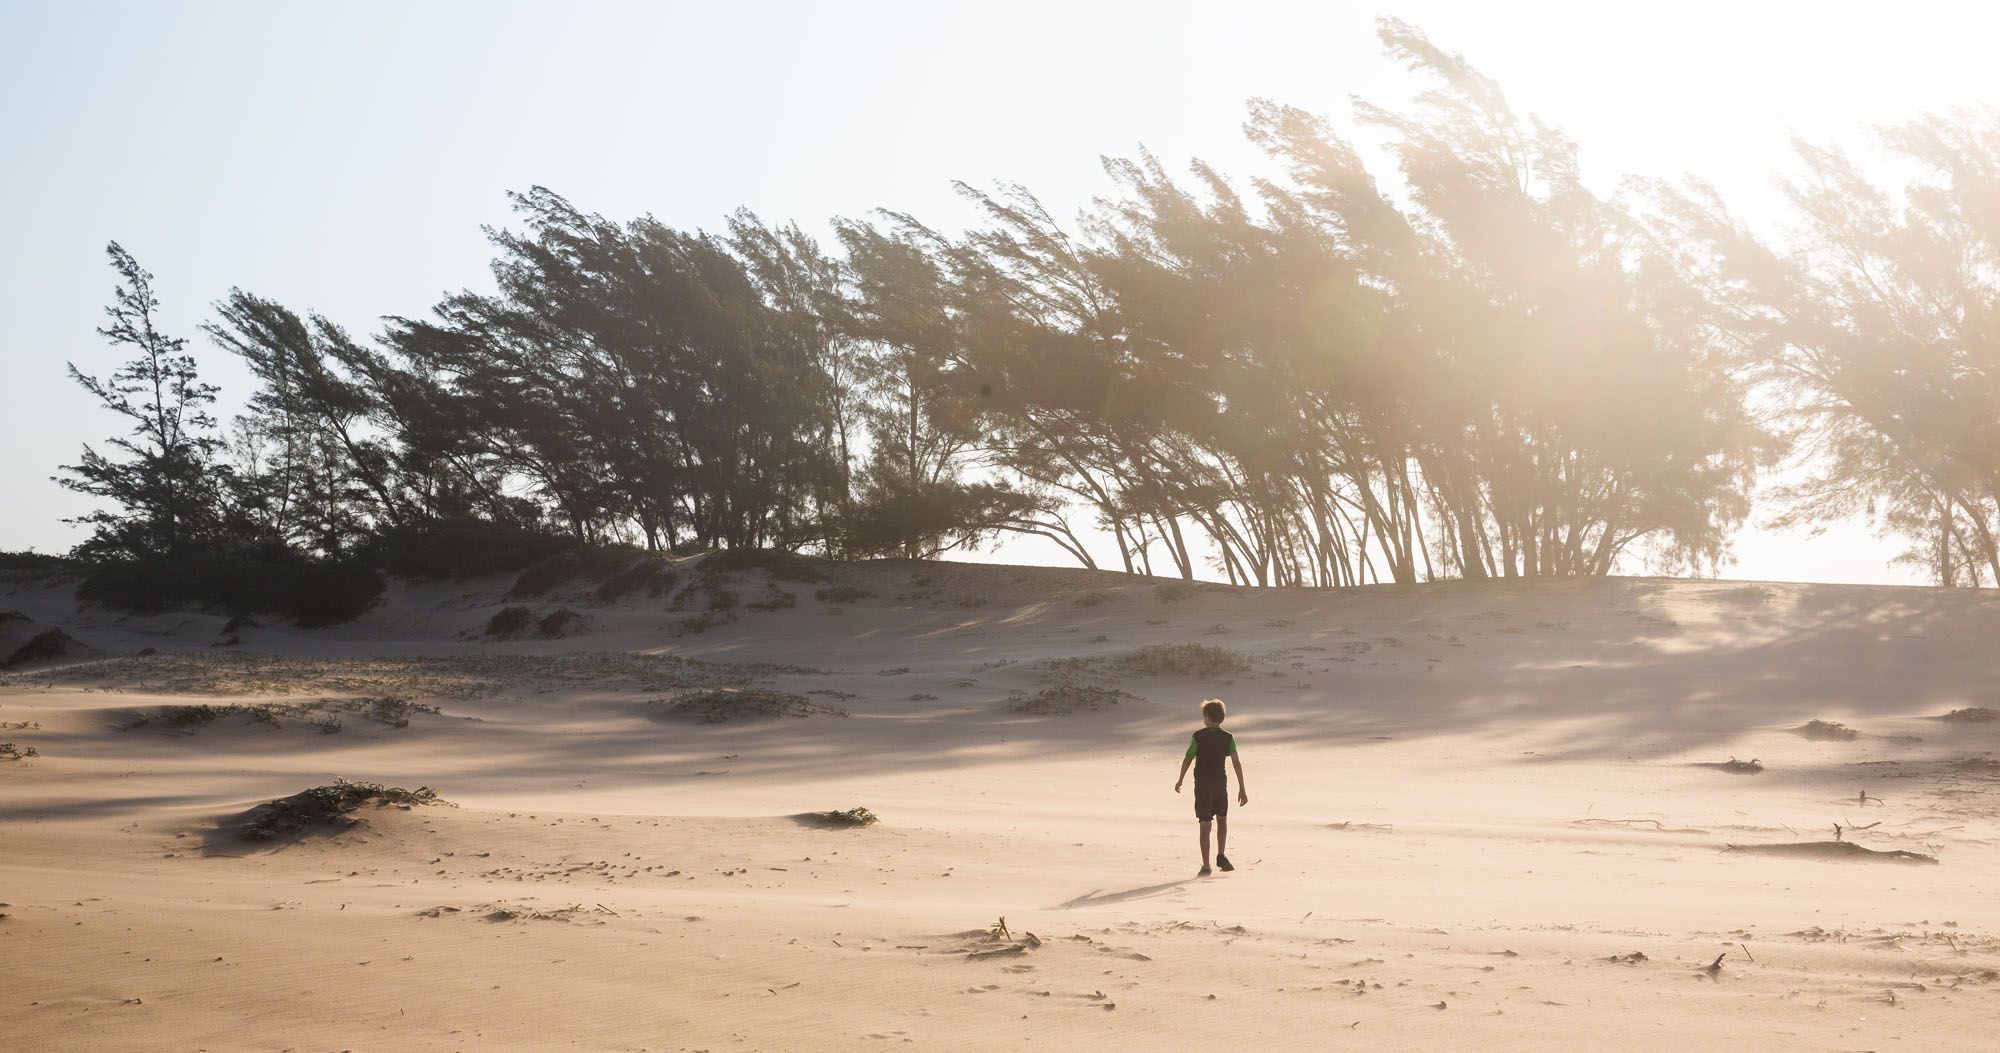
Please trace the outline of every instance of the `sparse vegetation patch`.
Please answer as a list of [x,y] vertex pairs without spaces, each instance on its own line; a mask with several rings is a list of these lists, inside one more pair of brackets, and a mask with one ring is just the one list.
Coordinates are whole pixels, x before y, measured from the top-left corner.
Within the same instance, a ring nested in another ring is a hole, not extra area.
[[813,825],[837,828],[860,828],[876,824],[880,819],[867,807],[855,807],[843,810],[804,813],[797,818]]
[[352,782],[342,779],[332,784],[307,789],[285,798],[274,800],[253,810],[244,823],[243,835],[250,840],[270,840],[333,821],[344,820],[350,825],[357,821],[346,817],[366,805],[407,809],[417,806],[448,805],[432,787],[421,787],[411,790],[365,782]]
[[1796,734],[1813,741],[1850,741],[1859,737],[1859,732],[1841,723],[1817,719],[1813,719],[1792,730]]
[[1992,722],[2000,719],[2000,712],[1990,708],[1980,707],[1971,707],[1953,710],[1943,715],[1941,719],[1949,722],[1978,723]]
[[15,649],[0,667],[10,669],[37,662],[47,661],[64,656],[76,641],[61,629],[51,628],[37,634]]
[[1105,709],[1138,697],[1129,692],[1105,685],[1078,679],[1065,678],[1043,687],[1032,694],[1019,691],[1012,692],[1008,699],[1009,708],[1016,712],[1038,716],[1065,715],[1081,711],[1093,711]]
[[815,595],[820,600],[831,603],[848,603],[877,596],[873,590],[853,585],[829,585],[816,590]]
[[705,723],[720,723],[748,719],[783,718],[802,718],[819,715],[847,717],[848,711],[839,707],[810,700],[804,696],[765,687],[727,687],[688,693],[675,698],[666,707],[670,715],[690,717]]

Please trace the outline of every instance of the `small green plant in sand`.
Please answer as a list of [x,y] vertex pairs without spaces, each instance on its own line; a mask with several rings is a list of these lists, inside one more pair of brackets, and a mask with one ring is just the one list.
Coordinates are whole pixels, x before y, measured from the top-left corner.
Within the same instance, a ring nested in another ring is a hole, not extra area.
[[850,713],[839,707],[813,701],[804,696],[769,688],[752,687],[728,687],[697,691],[676,697],[667,704],[666,712],[673,716],[690,717],[705,723],[722,723],[736,720],[774,718],[802,718],[819,715],[846,717]]
[[269,840],[344,818],[365,805],[409,809],[416,806],[448,805],[434,789],[426,786],[412,790],[341,779],[331,784],[310,788],[288,797],[271,801],[252,811],[243,827],[243,836],[252,840]]
[[38,748],[31,746],[18,746],[12,742],[0,743],[0,760],[18,761],[39,756]]
[[860,828],[876,824],[880,819],[867,807],[855,807],[843,810],[804,813],[801,818],[815,825],[839,828]]

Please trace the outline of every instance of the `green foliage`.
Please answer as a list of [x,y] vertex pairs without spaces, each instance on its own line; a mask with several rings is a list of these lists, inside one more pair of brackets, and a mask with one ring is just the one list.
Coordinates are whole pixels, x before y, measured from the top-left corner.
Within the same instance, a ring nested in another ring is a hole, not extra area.
[[33,746],[18,746],[12,742],[0,742],[0,760],[19,761],[39,756],[39,750]]

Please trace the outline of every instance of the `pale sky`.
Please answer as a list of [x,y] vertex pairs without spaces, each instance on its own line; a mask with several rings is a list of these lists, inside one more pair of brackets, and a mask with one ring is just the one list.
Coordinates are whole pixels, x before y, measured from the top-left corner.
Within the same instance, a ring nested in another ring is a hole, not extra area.
[[[1097,158],[1145,145],[1171,164],[1199,155],[1239,178],[1270,171],[1239,133],[1246,98],[1266,96],[1325,113],[1346,127],[1350,96],[1396,103],[1415,82],[1380,54],[1372,24],[1379,15],[1404,17],[1499,80],[1519,110],[1536,112],[1580,141],[1588,180],[1607,191],[1628,175],[1702,174],[1759,223],[1776,221],[1772,177],[1787,165],[1789,134],[1857,142],[1863,127],[1954,104],[2000,103],[1990,59],[2000,8],[1962,3],[1167,3],[437,3],[0,3],[0,248],[0,549],[65,550],[82,535],[59,521],[88,507],[46,478],[116,425],[64,376],[65,360],[104,374],[120,360],[94,333],[114,282],[101,249],[116,238],[154,272],[168,330],[189,337],[229,408],[248,393],[245,374],[196,330],[234,285],[373,333],[382,314],[420,314],[448,290],[485,285],[489,252],[479,225],[508,222],[504,191],[546,184],[588,210],[713,230],[738,205],[824,232],[830,218],[895,207],[949,228],[965,216],[949,181],[1020,180],[1067,215],[1107,188]],[[1751,528],[1737,538],[1732,578],[1910,583],[1909,572],[1884,565],[1896,549],[1855,524],[1814,539]],[[1042,562],[1045,553],[1019,546],[1000,556]]]

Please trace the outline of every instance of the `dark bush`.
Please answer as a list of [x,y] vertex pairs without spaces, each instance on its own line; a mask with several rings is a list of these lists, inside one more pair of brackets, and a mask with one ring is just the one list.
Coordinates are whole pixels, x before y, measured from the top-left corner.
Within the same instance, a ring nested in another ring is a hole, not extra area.
[[534,621],[532,611],[526,606],[509,606],[490,616],[483,633],[491,638],[510,639],[523,634]]
[[877,595],[873,590],[853,585],[831,585],[817,590],[815,594],[818,599],[832,603],[845,603],[873,597]]
[[754,549],[729,549],[711,553],[703,562],[703,567],[719,571],[733,571],[764,569],[773,579],[805,583],[819,582],[822,576],[812,560],[799,554],[780,550]]
[[316,560],[277,546],[193,554],[174,559],[110,560],[85,565],[78,587],[78,599],[147,614],[187,605],[244,613],[272,613],[309,628],[350,621],[376,604],[384,588],[380,574],[358,560],[334,561]]
[[393,575],[419,580],[456,579],[521,570],[576,544],[574,539],[520,527],[479,520],[454,518],[386,530],[375,537],[360,555],[363,560]]
[[52,660],[65,654],[74,640],[66,633],[59,629],[51,628],[33,636],[18,648],[1,664],[0,668],[13,668],[35,662]]
[[595,592],[598,601],[606,604],[613,603],[644,588],[647,598],[658,599],[670,592],[676,580],[673,572],[665,561],[649,555],[634,560],[602,581]]
[[569,635],[581,626],[584,621],[583,616],[565,607],[560,608],[546,616],[538,623],[537,630],[542,637],[552,639],[561,638]]
[[0,572],[9,571],[17,571],[35,573],[43,573],[63,571],[74,568],[75,562],[65,557],[28,551],[0,551]]
[[635,551],[627,546],[573,548],[558,552],[522,570],[508,594],[519,597],[540,596],[560,585],[573,580],[607,579],[621,573],[634,559]]

